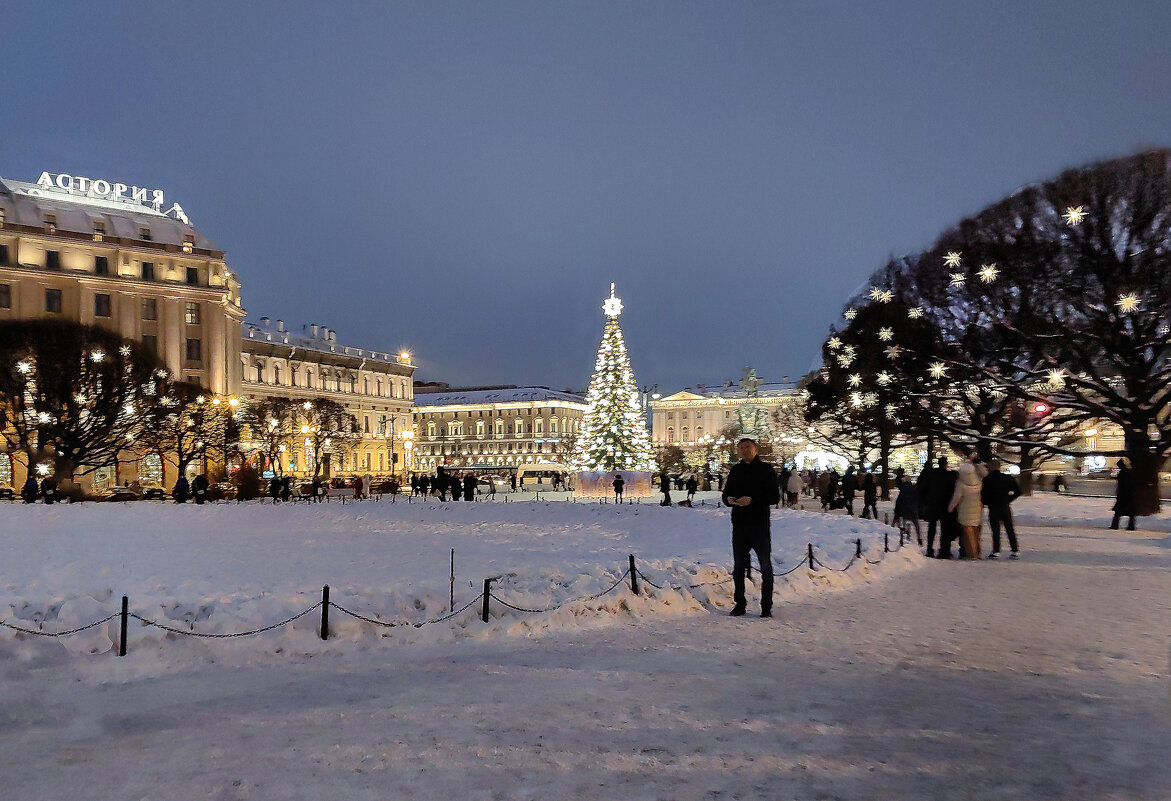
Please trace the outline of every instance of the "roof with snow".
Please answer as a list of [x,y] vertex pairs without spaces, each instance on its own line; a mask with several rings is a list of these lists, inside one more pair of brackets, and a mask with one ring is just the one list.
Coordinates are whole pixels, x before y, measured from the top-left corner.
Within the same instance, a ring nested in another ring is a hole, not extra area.
[[[730,386],[726,384],[713,387],[700,384],[693,387],[688,387],[672,395],[663,397],[660,401],[664,402],[669,401],[699,400],[711,398],[747,398],[748,394],[736,384]],[[759,384],[757,391],[757,397],[772,397],[793,395],[797,393],[797,385],[792,382],[773,382]]]
[[483,404],[520,404],[537,402],[544,403],[555,402],[581,404],[585,405],[585,397],[542,387],[517,387],[508,389],[454,391],[439,393],[415,394],[415,409],[436,406],[449,406]]
[[[77,191],[45,187],[37,184],[0,177],[0,207],[4,212],[5,227],[22,226],[44,231],[46,213],[56,215],[56,230],[92,237],[95,221],[105,224],[105,241],[117,242],[120,238],[136,245],[181,249],[187,236],[193,236],[193,249],[223,255],[216,245],[190,225],[182,209],[175,203],[167,213],[159,206],[136,202],[125,196],[118,199],[99,197]],[[150,228],[150,241],[141,240],[141,228]]]

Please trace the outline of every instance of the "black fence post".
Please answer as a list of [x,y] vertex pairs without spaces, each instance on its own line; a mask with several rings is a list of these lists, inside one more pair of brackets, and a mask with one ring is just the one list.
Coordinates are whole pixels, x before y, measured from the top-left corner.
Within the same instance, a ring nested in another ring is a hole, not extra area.
[[812,571],[814,568],[814,555],[812,543],[808,543],[808,557],[809,567]]
[[122,596],[120,623],[120,631],[118,656],[125,656],[127,648],[128,609],[128,596]]
[[328,617],[330,601],[329,600],[329,585],[324,585],[322,592],[321,612],[320,635],[322,640],[328,640]]
[[639,590],[637,575],[637,571],[634,554],[629,554],[629,569],[632,593],[638,596]]
[[486,578],[484,581],[483,597],[482,612],[482,622],[487,623],[489,619],[489,609],[490,587],[492,579]]
[[890,552],[889,543],[889,534],[884,531],[884,552]]
[[454,547],[451,550],[450,574],[449,583],[449,610],[454,611],[454,581],[455,577],[454,568]]

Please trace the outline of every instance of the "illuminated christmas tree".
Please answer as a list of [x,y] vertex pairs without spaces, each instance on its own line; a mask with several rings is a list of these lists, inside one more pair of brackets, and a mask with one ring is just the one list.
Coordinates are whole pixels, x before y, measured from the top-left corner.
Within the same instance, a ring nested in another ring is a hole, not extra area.
[[614,284],[611,284],[611,294],[602,307],[607,319],[586,401],[588,407],[582,422],[582,431],[574,468],[583,471],[648,471],[653,469],[649,436],[634,377],[622,332],[617,319],[622,310],[622,303],[614,293]]

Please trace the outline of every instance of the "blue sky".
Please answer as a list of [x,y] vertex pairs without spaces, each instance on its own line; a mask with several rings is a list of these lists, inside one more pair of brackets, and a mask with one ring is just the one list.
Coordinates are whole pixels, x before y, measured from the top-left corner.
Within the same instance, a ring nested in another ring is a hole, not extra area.
[[1171,142],[1171,4],[1151,2],[474,3],[5,3],[0,175],[34,181],[43,169],[162,187],[221,248],[242,280],[249,314],[333,326],[344,343],[416,352],[422,377],[456,384],[509,383],[585,388],[603,325],[600,303],[614,280],[627,307],[622,321],[639,383],[666,391],[738,377],[748,364],[769,381],[805,373],[848,294],[889,256],[922,248],[949,225],[1022,185],[1070,166]]

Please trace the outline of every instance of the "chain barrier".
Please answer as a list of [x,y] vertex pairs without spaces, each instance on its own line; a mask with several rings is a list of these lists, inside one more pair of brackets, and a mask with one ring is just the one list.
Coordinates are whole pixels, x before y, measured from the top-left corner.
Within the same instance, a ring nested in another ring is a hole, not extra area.
[[96,621],[70,630],[55,632],[47,632],[39,630],[29,629],[9,624],[7,621],[0,621],[0,626],[22,633],[45,637],[57,637],[71,635],[101,625],[119,617],[119,613],[114,613],[101,620]]
[[[521,612],[538,614],[557,610],[568,604],[592,601],[607,595],[621,585],[630,574],[629,567],[607,589],[595,594],[581,598],[566,600],[546,609],[532,609],[516,606],[502,599],[494,593],[490,593],[490,597],[507,607]],[[639,576],[646,580],[641,571],[638,571]]]
[[423,626],[445,621],[465,611],[483,598],[483,593],[481,593],[459,609],[458,609],[439,617],[419,622],[403,621],[385,621],[368,617],[353,611],[334,602],[330,601],[329,606],[353,618],[376,625],[388,628],[401,627],[409,627],[419,628]]
[[[214,639],[223,639],[250,636],[272,630],[288,624],[321,607],[321,601],[312,606],[280,622],[254,630],[242,632],[228,633],[209,633],[178,629],[143,617],[131,611],[128,616],[138,620],[146,626],[152,626],[168,632],[180,635]],[[117,614],[110,617],[117,617]]]

